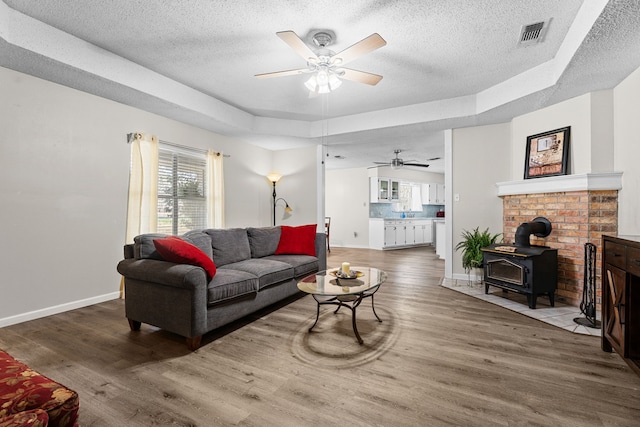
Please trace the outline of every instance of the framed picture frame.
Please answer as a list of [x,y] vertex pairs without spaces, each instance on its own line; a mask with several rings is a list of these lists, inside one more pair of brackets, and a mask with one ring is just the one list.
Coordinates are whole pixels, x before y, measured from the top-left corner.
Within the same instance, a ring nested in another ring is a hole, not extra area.
[[527,137],[524,179],[563,175],[568,174],[569,145],[570,141],[570,126],[534,135]]

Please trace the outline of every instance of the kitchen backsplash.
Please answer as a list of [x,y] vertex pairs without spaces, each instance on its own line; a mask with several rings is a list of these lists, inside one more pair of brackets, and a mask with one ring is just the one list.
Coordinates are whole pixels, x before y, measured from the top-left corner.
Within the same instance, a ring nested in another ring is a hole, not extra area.
[[[393,204],[387,203],[370,203],[369,207],[369,218],[402,218],[402,212],[393,211]],[[421,218],[435,218],[439,210],[444,211],[444,205],[422,205],[422,212],[405,212],[406,217]]]

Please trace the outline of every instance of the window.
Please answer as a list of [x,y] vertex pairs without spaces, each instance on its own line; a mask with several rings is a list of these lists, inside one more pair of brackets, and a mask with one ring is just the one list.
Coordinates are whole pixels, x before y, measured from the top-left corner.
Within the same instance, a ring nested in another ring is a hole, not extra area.
[[395,205],[395,210],[403,212],[422,212],[421,188],[420,185],[410,183],[402,182],[400,183],[399,200]]
[[207,218],[206,157],[204,153],[161,144],[159,148],[158,177],[157,233],[177,235],[182,234],[190,230],[206,228]]

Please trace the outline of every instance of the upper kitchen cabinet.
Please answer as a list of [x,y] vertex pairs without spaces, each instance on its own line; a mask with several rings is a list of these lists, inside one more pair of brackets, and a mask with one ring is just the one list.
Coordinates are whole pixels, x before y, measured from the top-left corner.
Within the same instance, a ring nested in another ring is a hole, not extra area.
[[397,180],[379,177],[370,177],[370,203],[387,203],[399,201],[400,187],[400,182]]
[[445,188],[444,184],[438,184],[432,183],[430,184],[422,184],[422,203],[426,204],[445,205]]

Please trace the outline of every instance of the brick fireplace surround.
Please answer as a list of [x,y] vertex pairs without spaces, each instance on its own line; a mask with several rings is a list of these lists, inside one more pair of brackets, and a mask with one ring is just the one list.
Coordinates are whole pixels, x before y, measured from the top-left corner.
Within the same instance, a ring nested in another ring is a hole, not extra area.
[[504,242],[513,243],[517,227],[524,222],[528,222],[539,216],[546,217],[552,224],[553,229],[550,235],[545,238],[531,237],[531,245],[544,245],[558,249],[558,286],[555,299],[574,306],[579,306],[582,299],[584,280],[584,244],[590,242],[597,246],[596,275],[596,304],[599,312],[601,295],[601,280],[600,276],[602,245],[601,235],[606,234],[618,234],[618,191],[621,181],[621,174],[607,174],[571,176],[542,178],[520,182],[498,183],[498,194],[503,200],[503,224]]

